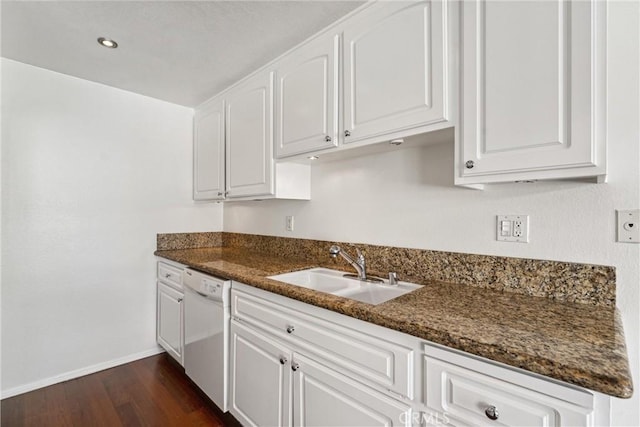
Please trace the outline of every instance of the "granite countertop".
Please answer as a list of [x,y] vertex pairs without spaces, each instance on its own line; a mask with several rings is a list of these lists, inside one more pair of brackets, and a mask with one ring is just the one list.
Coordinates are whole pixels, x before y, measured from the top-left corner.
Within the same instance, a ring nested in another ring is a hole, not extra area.
[[549,299],[463,285],[433,281],[422,282],[423,288],[376,306],[272,280],[268,276],[319,266],[340,269],[330,261],[322,265],[309,261],[275,256],[240,248],[215,247],[207,248],[155,251],[157,256],[176,261],[212,275],[234,280],[307,303],[415,336],[433,342],[616,397],[629,398],[633,392],[622,325],[619,314],[615,308],[558,302]]

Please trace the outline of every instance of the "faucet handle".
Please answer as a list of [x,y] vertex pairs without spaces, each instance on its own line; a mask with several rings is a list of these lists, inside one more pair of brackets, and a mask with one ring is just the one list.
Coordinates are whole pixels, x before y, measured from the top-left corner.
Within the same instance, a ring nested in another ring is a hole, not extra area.
[[361,251],[357,248],[356,249],[358,260],[364,260],[364,256]]
[[398,284],[397,272],[389,272],[389,285],[392,286],[397,286]]

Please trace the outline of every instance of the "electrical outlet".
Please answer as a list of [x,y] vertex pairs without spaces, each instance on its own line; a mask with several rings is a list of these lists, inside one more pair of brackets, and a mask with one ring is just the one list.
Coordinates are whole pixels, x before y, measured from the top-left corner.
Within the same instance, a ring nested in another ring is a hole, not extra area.
[[528,243],[529,239],[529,219],[528,215],[497,215],[496,232],[496,239],[499,241],[504,241],[524,243]]
[[640,209],[636,209],[634,210],[617,210],[617,242],[636,243],[640,243]]
[[286,221],[285,219],[286,227],[286,231],[293,231],[294,229],[294,216],[286,216]]

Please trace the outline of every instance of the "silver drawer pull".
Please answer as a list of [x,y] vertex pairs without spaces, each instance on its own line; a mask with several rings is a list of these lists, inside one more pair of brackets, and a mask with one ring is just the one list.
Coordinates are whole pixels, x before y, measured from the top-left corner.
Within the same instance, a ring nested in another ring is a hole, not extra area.
[[294,370],[294,372],[298,370],[299,369],[299,365],[296,363],[292,363],[291,368],[293,372]]
[[294,326],[288,326],[286,329],[287,333],[291,334],[292,333],[293,333],[295,329]]
[[183,298],[178,298],[177,301],[179,303],[181,303],[183,300]]
[[166,273],[165,276],[165,278],[167,278],[171,277],[171,274],[170,273]]
[[499,414],[495,406],[490,406],[485,409],[485,414],[489,419],[493,420],[497,420],[499,416]]
[[281,356],[279,360],[282,365],[283,365],[287,363],[287,358],[283,357],[282,358]]

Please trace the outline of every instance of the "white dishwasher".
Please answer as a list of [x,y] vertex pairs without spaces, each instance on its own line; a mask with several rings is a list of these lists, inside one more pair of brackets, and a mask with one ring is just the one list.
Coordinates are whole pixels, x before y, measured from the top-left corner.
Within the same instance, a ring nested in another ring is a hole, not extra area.
[[204,274],[188,268],[183,271],[183,283],[185,287],[185,303],[184,307],[185,329],[184,365],[186,374],[223,412],[228,412],[228,377],[229,355],[230,299],[230,282]]

